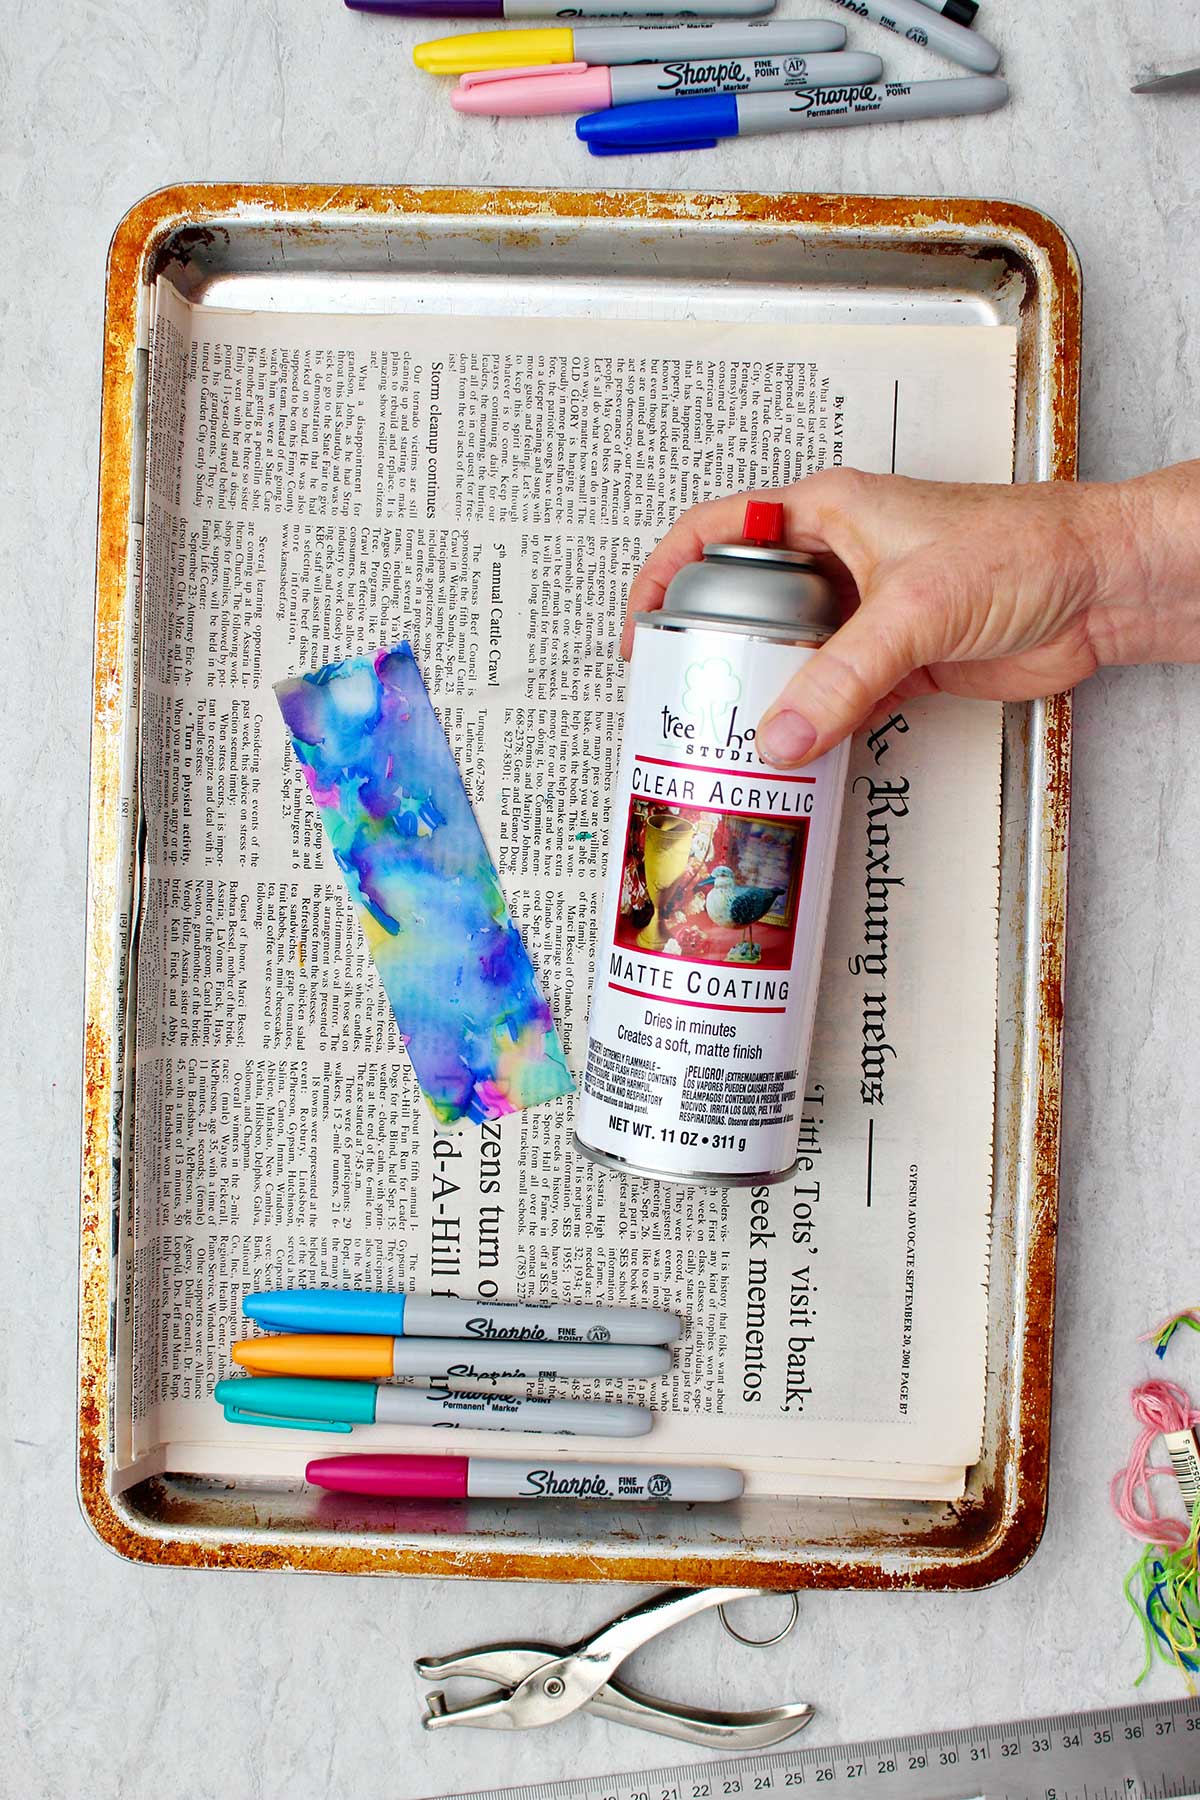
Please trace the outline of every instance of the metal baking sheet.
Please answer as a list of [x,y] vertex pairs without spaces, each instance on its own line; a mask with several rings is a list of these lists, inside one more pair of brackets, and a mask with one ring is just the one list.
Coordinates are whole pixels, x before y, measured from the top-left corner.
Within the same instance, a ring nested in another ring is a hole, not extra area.
[[130,558],[140,511],[145,424],[144,355],[137,350],[138,315],[152,279],[163,270],[193,301],[250,308],[723,318],[822,323],[1012,324],[1019,331],[1016,479],[1073,479],[1076,467],[1081,281],[1065,234],[1038,211],[1007,202],[829,195],[201,185],[166,189],[137,204],[119,225],[110,252],[104,356],[90,818],[80,1285],[79,1483],[82,1507],[99,1536],[127,1558],[170,1564],[700,1585],[974,1588],[1011,1574],[1036,1548],[1047,1502],[1070,762],[1069,698],[1005,709],[999,1027],[985,1451],[958,1503],[751,1499],[713,1519],[672,1509],[633,1520],[583,1508],[472,1509],[472,1531],[416,1529],[392,1506],[331,1508],[298,1486],[217,1483],[165,1474],[113,1495],[110,1472],[114,1214],[119,1196],[128,932],[121,902],[137,831],[121,750],[137,684]]

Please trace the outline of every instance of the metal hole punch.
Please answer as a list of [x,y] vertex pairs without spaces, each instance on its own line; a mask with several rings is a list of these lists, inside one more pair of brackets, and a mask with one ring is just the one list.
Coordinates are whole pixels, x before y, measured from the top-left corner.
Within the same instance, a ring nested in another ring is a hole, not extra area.
[[[615,1680],[620,1663],[648,1641],[702,1611],[761,1594],[761,1589],[717,1589],[663,1591],[626,1612],[590,1637],[564,1648],[540,1643],[497,1643],[450,1656],[419,1659],[414,1666],[422,1680],[467,1677],[495,1682],[497,1690],[476,1701],[453,1707],[440,1689],[430,1692],[422,1722],[426,1729],[463,1725],[496,1729],[539,1728],[584,1709],[608,1720],[701,1745],[734,1750],[766,1747],[780,1742],[806,1726],[815,1710],[803,1702],[747,1712],[723,1712],[662,1701]],[[784,1629],[769,1640],[752,1640],[733,1632],[743,1643],[776,1643],[792,1629],[800,1606],[793,1594],[793,1613]]]

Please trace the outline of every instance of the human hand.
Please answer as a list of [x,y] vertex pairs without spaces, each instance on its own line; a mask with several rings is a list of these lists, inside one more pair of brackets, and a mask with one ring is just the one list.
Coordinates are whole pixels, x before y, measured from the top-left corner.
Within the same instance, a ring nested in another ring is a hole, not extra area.
[[[832,470],[757,497],[783,504],[787,546],[811,552],[856,609],[794,677],[759,723],[756,743],[763,760],[791,767],[820,756],[884,705],[938,692],[1001,700],[1026,700],[1071,687],[1106,662],[1200,659],[1200,462],[1119,484],[962,485]],[[666,585],[679,568],[700,556],[704,543],[738,540],[746,495],[706,503],[684,514],[652,553],[631,586],[622,650],[631,652],[633,614],[660,607]]]

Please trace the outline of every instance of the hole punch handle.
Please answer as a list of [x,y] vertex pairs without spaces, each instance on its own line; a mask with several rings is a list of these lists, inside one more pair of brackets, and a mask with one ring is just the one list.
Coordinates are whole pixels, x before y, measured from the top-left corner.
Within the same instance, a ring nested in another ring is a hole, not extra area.
[[656,1594],[619,1617],[594,1636],[574,1647],[575,1654],[586,1658],[590,1667],[604,1663],[611,1670],[636,1650],[663,1632],[704,1611],[741,1598],[752,1597],[762,1590],[713,1588],[692,1590],[667,1590]]
[[663,1590],[623,1614],[592,1636],[564,1650],[556,1661],[547,1664],[515,1688],[510,1703],[514,1718],[525,1727],[550,1724],[589,1704],[628,1656],[652,1639],[685,1620],[728,1601],[751,1596],[757,1589]]
[[659,1699],[615,1681],[600,1689],[586,1710],[614,1723],[639,1728],[682,1741],[713,1748],[744,1750],[768,1747],[781,1742],[803,1729],[814,1717],[814,1708],[804,1703],[793,1703],[774,1708],[740,1712],[722,1712]]

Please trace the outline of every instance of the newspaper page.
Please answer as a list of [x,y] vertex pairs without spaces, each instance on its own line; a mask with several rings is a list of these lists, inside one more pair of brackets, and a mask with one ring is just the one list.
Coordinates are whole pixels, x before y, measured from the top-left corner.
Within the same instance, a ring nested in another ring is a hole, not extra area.
[[[971,480],[1011,480],[1015,335],[1005,328],[805,327],[554,319],[248,314],[191,306],[160,279],[153,322],[143,569],[139,776],[143,828],[119,1370],[129,1422],[116,1443],[125,1481],[158,1470],[299,1475],[313,1435],[226,1423],[213,1399],[250,1290],[315,1285],[668,1307],[686,1320],[673,1372],[655,1382],[560,1383],[562,1394],[639,1400],[660,1415],[637,1454],[740,1462],[758,1491],[957,1495],[982,1432],[994,1065],[1000,709],[948,700],[918,703],[854,748],[796,1177],[757,1191],[650,1183],[599,1169],[572,1148],[573,1101],[555,1102],[482,1126],[438,1126],[422,1099],[270,690],[276,680],[407,639],[413,647],[574,1066],[582,1054],[624,689],[617,636],[630,577],[681,508],[723,492],[781,484],[831,464]],[[445,1429],[358,1428],[356,1447],[446,1448]],[[528,1438],[458,1430],[455,1450],[518,1450]],[[588,1454],[580,1440],[539,1440],[559,1453]]]

